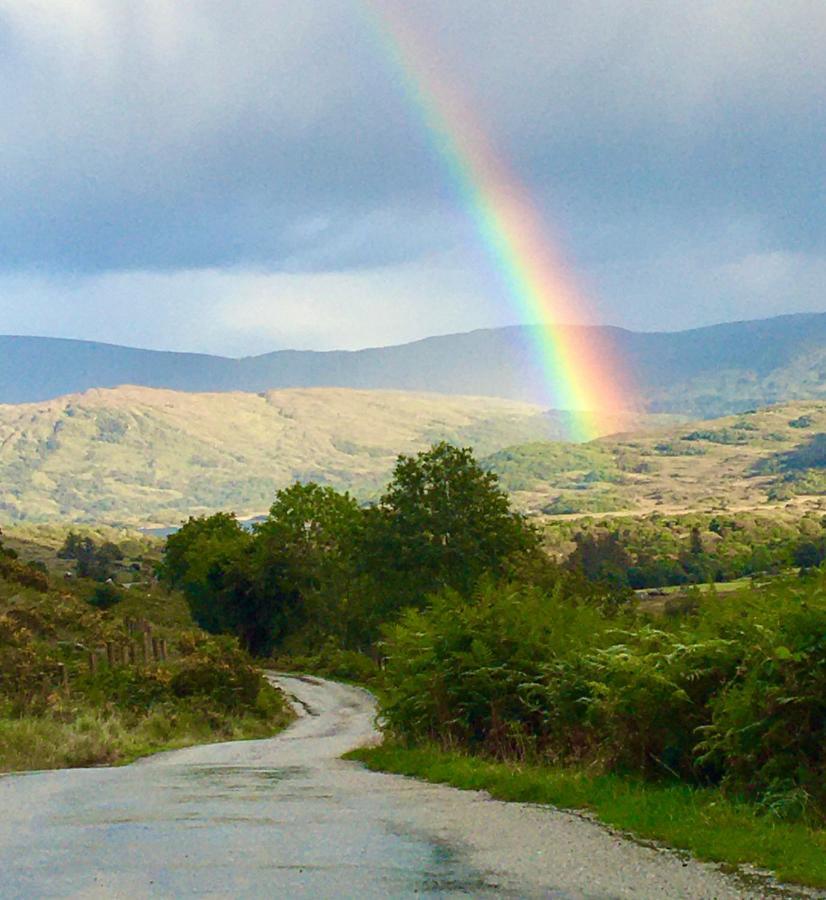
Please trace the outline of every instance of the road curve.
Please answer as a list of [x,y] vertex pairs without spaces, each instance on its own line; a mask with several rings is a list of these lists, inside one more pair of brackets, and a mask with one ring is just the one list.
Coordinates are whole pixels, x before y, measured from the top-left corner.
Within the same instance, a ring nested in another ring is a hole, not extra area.
[[580,817],[537,806],[502,803],[475,792],[465,792],[373,772],[339,759],[341,753],[375,739],[373,698],[364,690],[316,679],[272,675],[296,706],[301,717],[285,732],[269,740],[209,745],[161,754],[124,768],[70,770],[0,777],[0,894],[3,898],[62,897],[283,897],[346,898],[392,897],[721,898],[765,897],[776,894],[768,883],[738,880],[711,866],[631,842]]

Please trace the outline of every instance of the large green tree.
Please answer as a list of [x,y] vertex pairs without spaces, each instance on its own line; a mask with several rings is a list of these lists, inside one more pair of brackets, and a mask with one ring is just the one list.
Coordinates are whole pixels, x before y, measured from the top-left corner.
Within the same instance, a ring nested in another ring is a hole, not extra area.
[[484,574],[505,575],[516,557],[538,549],[538,535],[522,516],[511,510],[508,497],[500,487],[496,476],[480,467],[469,448],[461,448],[442,442],[415,456],[399,456],[388,490],[367,518],[364,561],[374,578],[378,578],[392,605],[400,606],[422,602],[428,593],[447,587],[466,595]]
[[513,574],[515,564],[538,552],[538,535],[523,517],[513,512],[494,475],[482,470],[470,451],[442,443],[414,457],[399,456],[392,481],[377,506],[363,510],[350,496],[316,484],[297,484],[278,492],[267,518],[249,533],[232,516],[221,514],[204,519],[192,519],[168,541],[162,572],[169,583],[185,591],[197,622],[211,631],[234,631],[252,653],[267,654],[275,647],[291,650],[313,649],[331,637],[342,647],[366,650],[377,637],[382,624],[406,606],[423,604],[429,594],[448,587],[467,595],[483,575],[504,576]]
[[348,636],[359,594],[355,560],[363,516],[362,510],[350,495],[313,483],[297,484],[279,491],[266,520],[256,527],[252,563],[257,589],[267,595],[280,597],[278,626],[275,641],[280,644],[288,635],[300,632],[303,640],[317,644],[325,634],[334,635],[340,642],[349,643]]
[[186,597],[194,619],[200,626],[213,633],[229,632],[239,634],[248,650],[255,642],[252,623],[255,617],[249,612],[250,602],[246,561],[252,537],[231,514],[219,513],[209,517],[191,518],[178,531],[167,538],[163,560],[159,569],[160,576],[172,587],[182,590]]
[[184,591],[197,624],[213,632],[236,633],[246,648],[257,655],[265,655],[291,635],[318,641],[322,634],[332,634],[344,641],[350,619],[345,615],[355,576],[354,551],[362,513],[352,497],[315,484],[296,484],[279,492],[267,518],[250,532],[231,515],[220,513],[206,518],[190,519],[179,531],[168,538],[160,573],[170,585]]

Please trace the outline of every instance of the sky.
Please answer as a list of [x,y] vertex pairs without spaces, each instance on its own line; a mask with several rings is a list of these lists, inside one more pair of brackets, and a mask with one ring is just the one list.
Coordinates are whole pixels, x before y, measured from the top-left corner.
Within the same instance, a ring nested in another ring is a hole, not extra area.
[[405,91],[405,80],[374,22],[387,9],[401,9],[446,83],[460,95],[536,208],[545,234],[586,298],[581,319],[641,330],[671,330],[792,312],[826,311],[826,103],[826,2],[809,0],[321,0],[0,0],[0,333],[73,337],[147,347],[243,355],[283,348],[357,348],[523,321],[434,147],[433,138]]

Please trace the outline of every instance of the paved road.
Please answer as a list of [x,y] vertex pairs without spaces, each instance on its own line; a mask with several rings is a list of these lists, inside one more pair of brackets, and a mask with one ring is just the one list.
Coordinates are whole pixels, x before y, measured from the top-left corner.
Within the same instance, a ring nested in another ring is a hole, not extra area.
[[768,886],[737,881],[714,868],[626,841],[579,817],[528,805],[499,803],[481,795],[374,773],[338,759],[341,753],[374,738],[372,697],[362,690],[315,679],[272,676],[293,699],[303,716],[288,730],[272,740],[206,746],[163,754],[124,768],[73,770],[0,777],[0,894],[1,898],[84,897],[433,897],[722,898],[770,896]]

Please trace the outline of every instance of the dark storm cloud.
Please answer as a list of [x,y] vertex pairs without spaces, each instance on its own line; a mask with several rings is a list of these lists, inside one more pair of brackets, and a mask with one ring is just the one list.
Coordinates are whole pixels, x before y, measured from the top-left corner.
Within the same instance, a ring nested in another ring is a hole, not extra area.
[[[502,149],[586,278],[600,288],[604,318],[635,325],[656,290],[682,297],[686,277],[702,284],[720,319],[741,313],[751,289],[769,312],[817,304],[811,276],[826,253],[822,157],[826,128],[821,86],[826,82],[826,6],[819,0],[774,2],[597,0],[450,0],[239,0],[235,3],[152,0],[0,0],[0,267],[9,277],[36,270],[40,277],[86,276],[123,271],[257,270],[318,273],[412,265],[445,252],[463,254],[467,269],[479,266],[477,244],[416,112],[404,96],[402,78],[372,27],[370,8],[401,8]],[[660,305],[660,323],[687,324],[682,309]],[[788,298],[799,274],[800,296]]]

